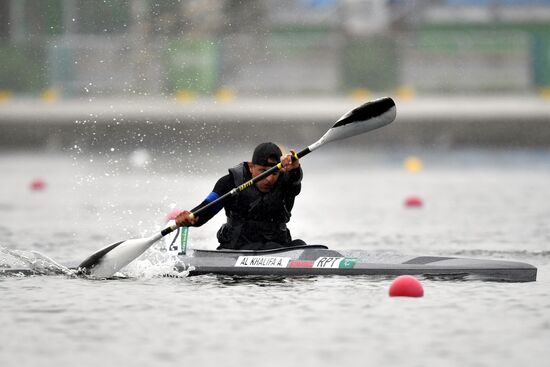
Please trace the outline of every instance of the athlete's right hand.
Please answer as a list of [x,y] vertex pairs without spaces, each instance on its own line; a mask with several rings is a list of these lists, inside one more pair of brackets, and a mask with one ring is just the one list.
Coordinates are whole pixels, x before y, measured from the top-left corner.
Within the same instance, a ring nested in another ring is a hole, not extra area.
[[178,227],[185,226],[192,226],[196,224],[198,219],[198,218],[191,215],[193,214],[189,211],[185,210],[178,214],[175,219],[176,223]]

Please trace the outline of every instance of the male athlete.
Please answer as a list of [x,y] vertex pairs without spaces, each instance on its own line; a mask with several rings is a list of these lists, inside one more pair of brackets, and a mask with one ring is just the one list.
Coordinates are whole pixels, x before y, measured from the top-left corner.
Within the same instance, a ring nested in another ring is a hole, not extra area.
[[[228,174],[220,178],[215,185],[213,190],[201,204],[190,211],[183,211],[176,218],[176,225],[181,226],[200,226],[207,222],[224,207],[228,221],[220,229],[217,234],[219,245],[218,249],[235,249],[258,250],[273,249],[292,246],[305,245],[305,241],[292,239],[286,224],[289,222],[295,198],[301,192],[301,181],[303,173],[298,160],[293,160],[294,151],[283,156],[280,148],[272,142],[259,144],[255,149],[251,161],[242,163],[230,169]],[[230,191],[234,188],[246,182],[278,164],[280,161],[283,168],[236,195],[229,198],[224,202],[207,209],[198,217],[192,219],[190,214]]]

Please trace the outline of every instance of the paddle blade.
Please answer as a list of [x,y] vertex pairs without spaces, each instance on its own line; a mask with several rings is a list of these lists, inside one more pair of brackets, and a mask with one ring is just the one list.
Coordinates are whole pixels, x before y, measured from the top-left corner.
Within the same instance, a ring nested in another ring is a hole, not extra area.
[[107,278],[111,277],[143,253],[154,243],[162,237],[161,233],[147,238],[133,239],[116,243],[100,250],[92,255],[82,262],[79,266],[82,272],[94,278]]
[[386,125],[394,121],[396,114],[396,106],[394,101],[389,96],[368,102],[352,110],[344,115],[334,124],[332,128],[327,131],[317,142],[308,147],[311,152],[322,145],[332,141],[343,139],[353,136],[359,135]]

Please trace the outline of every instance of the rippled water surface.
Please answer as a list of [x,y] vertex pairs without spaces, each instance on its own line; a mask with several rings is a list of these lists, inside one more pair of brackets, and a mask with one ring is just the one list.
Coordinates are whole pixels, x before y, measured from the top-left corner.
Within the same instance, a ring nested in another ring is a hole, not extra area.
[[[294,236],[335,248],[428,255],[452,255],[525,261],[539,267],[537,283],[510,283],[422,280],[426,296],[414,299],[388,297],[389,278],[355,277],[278,278],[164,277],[172,264],[156,246],[124,271],[128,279],[95,281],[63,275],[0,277],[0,366],[120,365],[155,366],[182,364],[236,366],[247,364],[272,366],[385,365],[412,366],[547,366],[549,358],[550,330],[550,151],[416,151],[425,168],[414,174],[402,168],[406,152],[326,149],[304,159],[303,191],[297,200],[290,227]],[[80,261],[99,248],[119,240],[151,234],[162,227],[165,215],[174,208],[191,208],[201,201],[228,166],[248,158],[248,152],[220,153],[192,163],[161,156],[146,167],[131,167],[128,154],[109,155],[5,153],[0,155],[0,265],[15,259],[9,253],[30,256],[36,250],[61,263]],[[224,219],[220,216],[201,228],[190,231],[190,247],[215,248],[215,232]],[[403,201],[413,194],[425,201],[421,209],[405,209]],[[46,182],[45,190],[31,191],[28,184],[38,176]]]

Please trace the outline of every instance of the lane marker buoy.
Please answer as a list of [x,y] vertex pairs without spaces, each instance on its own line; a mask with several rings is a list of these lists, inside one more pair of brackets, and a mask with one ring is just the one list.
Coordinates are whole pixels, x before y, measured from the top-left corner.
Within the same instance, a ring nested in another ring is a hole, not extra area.
[[423,161],[418,158],[413,156],[409,156],[403,163],[406,170],[412,173],[420,172],[423,168]]
[[181,213],[183,210],[178,209],[174,208],[167,214],[165,218],[166,222],[170,221],[171,220],[175,220],[175,219],[179,213]]
[[29,186],[32,191],[39,191],[45,189],[46,185],[46,183],[43,179],[39,178],[36,178],[32,180]]
[[414,277],[410,275],[402,275],[394,279],[390,287],[389,292],[389,297],[421,297],[425,294],[422,286],[420,282]]
[[423,206],[423,201],[420,197],[416,196],[410,196],[406,198],[404,203],[407,208],[419,208]]

